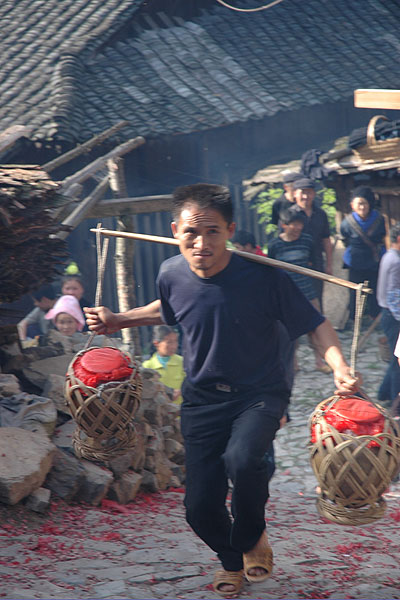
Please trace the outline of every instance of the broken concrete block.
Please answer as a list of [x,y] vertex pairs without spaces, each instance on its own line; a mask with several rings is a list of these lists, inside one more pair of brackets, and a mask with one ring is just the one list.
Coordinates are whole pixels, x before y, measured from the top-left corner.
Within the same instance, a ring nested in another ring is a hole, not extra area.
[[21,391],[18,378],[15,375],[6,373],[0,373],[0,398],[4,398],[19,394]]
[[9,504],[15,504],[35,490],[41,487],[52,466],[55,451],[55,447],[46,436],[36,434],[20,428],[8,427],[0,427],[0,501]]
[[65,384],[65,376],[58,375],[54,374],[50,374],[46,380],[43,389],[42,393],[44,397],[50,398],[54,403],[57,410],[67,415],[71,416],[71,413],[65,400],[64,390]]
[[94,506],[99,505],[102,499],[105,498],[114,479],[112,472],[106,469],[86,460],[82,460],[80,464],[81,464],[84,470],[84,478],[80,487],[75,496],[74,500],[81,501]]
[[79,490],[83,483],[85,478],[85,472],[80,460],[58,449],[55,454],[53,467],[48,475],[45,482],[45,486],[58,496],[67,502],[71,501]]
[[42,487],[40,487],[32,492],[28,497],[25,506],[29,509],[39,513],[43,513],[49,508],[50,504],[50,500],[51,494],[50,490]]
[[109,489],[108,498],[116,501],[121,504],[125,504],[133,500],[137,495],[143,479],[142,475],[131,471],[123,474],[121,478],[113,482]]

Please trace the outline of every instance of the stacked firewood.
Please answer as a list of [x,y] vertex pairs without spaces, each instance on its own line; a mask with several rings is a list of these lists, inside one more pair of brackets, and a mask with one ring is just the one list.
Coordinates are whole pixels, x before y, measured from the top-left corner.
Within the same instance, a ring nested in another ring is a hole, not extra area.
[[0,302],[10,302],[52,280],[56,277],[59,267],[67,258],[66,242],[53,236],[61,230],[57,216],[60,208],[67,200],[59,192],[59,185],[50,179],[49,175],[38,166],[26,165],[1,165],[0,170]]

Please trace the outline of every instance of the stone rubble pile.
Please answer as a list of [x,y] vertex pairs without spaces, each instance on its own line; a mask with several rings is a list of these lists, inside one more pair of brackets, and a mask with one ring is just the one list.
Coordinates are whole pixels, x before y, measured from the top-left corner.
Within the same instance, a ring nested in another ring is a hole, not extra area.
[[160,382],[158,374],[150,369],[141,369],[143,384],[141,403],[134,420],[137,437],[136,445],[125,454],[111,459],[105,463],[89,461],[75,456],[72,441],[76,425],[64,400],[65,373],[73,357],[83,346],[82,340],[71,340],[53,330],[44,345],[21,349],[15,328],[9,327],[0,329],[0,502],[13,505],[23,500],[29,508],[42,513],[49,505],[52,494],[68,502],[82,502],[96,506],[105,498],[124,504],[134,499],[140,489],[150,492],[181,487],[184,480],[184,450],[179,424],[179,407],[172,403],[172,391]]

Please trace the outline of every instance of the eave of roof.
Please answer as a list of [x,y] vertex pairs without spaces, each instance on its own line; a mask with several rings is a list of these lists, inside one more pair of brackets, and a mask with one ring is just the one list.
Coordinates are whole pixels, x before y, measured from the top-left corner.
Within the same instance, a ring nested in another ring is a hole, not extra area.
[[398,87],[400,4],[395,0],[307,0],[288,0],[265,12],[245,15],[231,11],[219,5],[190,21],[159,19],[154,28],[140,29],[117,40],[112,36],[129,24],[135,25],[135,13],[143,2],[127,0],[6,0],[0,6],[1,33],[0,128],[4,129],[11,124],[28,124],[34,128],[33,139],[81,142],[123,119],[132,124],[121,132],[127,137],[142,135],[148,138],[189,133],[270,117],[281,111],[289,111],[349,99],[357,87]]

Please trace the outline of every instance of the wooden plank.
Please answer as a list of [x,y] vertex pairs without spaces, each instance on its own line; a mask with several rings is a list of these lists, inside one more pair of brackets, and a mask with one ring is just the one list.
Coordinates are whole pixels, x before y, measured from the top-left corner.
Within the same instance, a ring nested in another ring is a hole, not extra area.
[[400,110],[400,90],[372,89],[358,89],[354,91],[354,106],[360,108],[368,108],[385,109]]
[[94,218],[112,216],[117,216],[141,214],[156,212],[167,212],[171,210],[172,204],[172,195],[159,195],[155,196],[133,197],[122,198],[103,199],[90,209],[87,218]]

